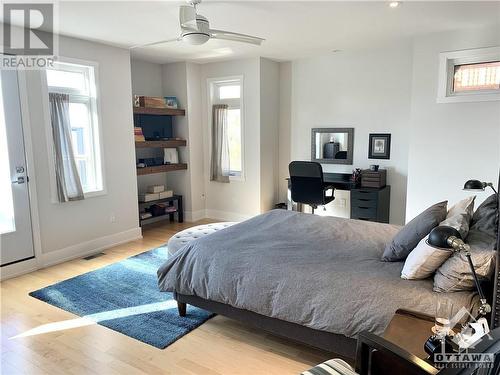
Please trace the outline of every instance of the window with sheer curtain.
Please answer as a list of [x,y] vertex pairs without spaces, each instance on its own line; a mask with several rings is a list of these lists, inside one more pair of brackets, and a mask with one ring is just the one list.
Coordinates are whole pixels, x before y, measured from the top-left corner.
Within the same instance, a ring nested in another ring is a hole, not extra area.
[[62,62],[54,63],[54,69],[46,69],[48,93],[69,94],[69,118],[70,122],[73,153],[80,178],[83,191],[86,195],[103,191],[103,182],[100,150],[99,125],[97,106],[96,83],[96,74],[94,66]]
[[219,80],[212,82],[212,104],[222,104],[227,105],[227,140],[229,147],[229,175],[231,179],[243,179],[243,141],[242,96],[242,79],[233,79]]

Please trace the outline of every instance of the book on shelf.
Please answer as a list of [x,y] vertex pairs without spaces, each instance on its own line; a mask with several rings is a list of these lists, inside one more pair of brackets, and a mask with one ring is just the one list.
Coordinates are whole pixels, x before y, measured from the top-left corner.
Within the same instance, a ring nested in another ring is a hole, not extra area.
[[140,127],[134,127],[134,134],[135,142],[145,142],[145,138],[143,134],[142,128]]

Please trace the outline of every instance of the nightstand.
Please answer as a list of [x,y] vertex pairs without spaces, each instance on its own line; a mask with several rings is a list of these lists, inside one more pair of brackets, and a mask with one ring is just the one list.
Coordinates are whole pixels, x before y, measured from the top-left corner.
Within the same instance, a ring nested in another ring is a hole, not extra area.
[[424,344],[426,341],[432,334],[431,330],[434,325],[434,317],[429,315],[408,310],[398,309],[387,327],[383,335],[383,338],[412,354],[422,359],[428,358],[428,354],[424,350]]

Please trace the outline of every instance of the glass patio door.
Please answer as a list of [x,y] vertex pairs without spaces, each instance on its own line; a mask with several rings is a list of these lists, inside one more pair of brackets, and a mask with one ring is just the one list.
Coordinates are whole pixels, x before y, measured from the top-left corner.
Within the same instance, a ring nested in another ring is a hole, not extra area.
[[26,169],[26,162],[20,103],[17,72],[13,70],[0,70],[0,204],[0,253],[1,267],[34,257],[33,239],[29,197],[28,177]]

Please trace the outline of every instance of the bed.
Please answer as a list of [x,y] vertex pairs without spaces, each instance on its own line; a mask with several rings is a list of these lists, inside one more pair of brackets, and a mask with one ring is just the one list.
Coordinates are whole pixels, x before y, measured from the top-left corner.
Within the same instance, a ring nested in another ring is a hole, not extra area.
[[[173,256],[158,271],[160,290],[174,293],[182,316],[187,303],[248,323],[276,334],[352,358],[355,352],[355,338],[361,332],[366,330],[381,335],[398,307],[435,315],[436,293],[432,292],[432,279],[406,281],[400,278],[403,262],[380,262],[384,247],[401,227],[392,225],[330,217],[324,217],[283,210],[274,210],[208,236],[191,242]],[[446,293],[456,306],[465,306],[473,310],[477,304],[477,295],[473,292]]]

